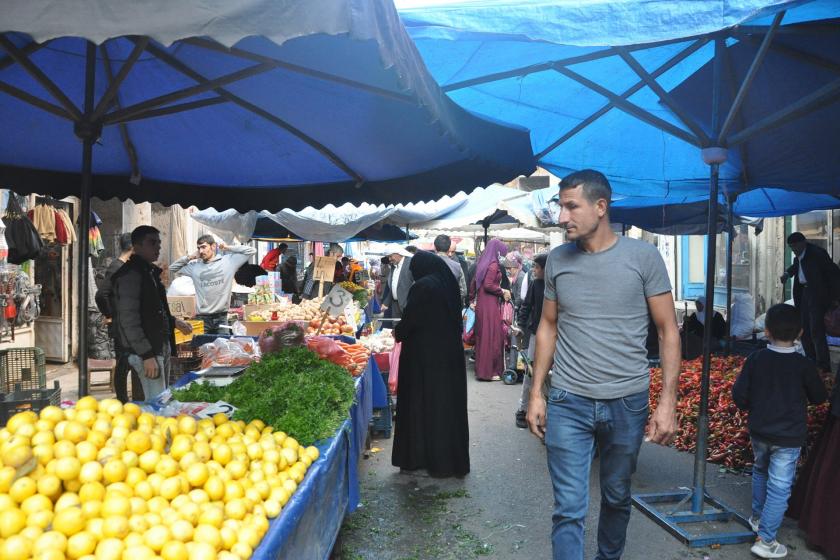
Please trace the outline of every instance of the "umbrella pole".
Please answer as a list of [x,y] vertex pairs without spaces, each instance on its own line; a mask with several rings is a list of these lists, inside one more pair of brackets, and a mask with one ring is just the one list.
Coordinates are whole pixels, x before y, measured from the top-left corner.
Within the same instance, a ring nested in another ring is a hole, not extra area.
[[91,211],[90,206],[92,179],[92,147],[99,135],[97,126],[86,119],[94,111],[94,95],[96,52],[94,44],[87,42],[86,58],[84,114],[81,122],[76,123],[74,132],[83,141],[81,191],[80,195],[81,205],[79,224],[80,236],[78,272],[79,276],[79,309],[78,390],[79,398],[87,394],[89,377],[88,366],[89,282],[90,249],[89,244],[89,235]]
[[734,217],[733,206],[734,200],[732,196],[727,196],[727,219],[728,225],[726,275],[727,279],[726,322],[726,352],[730,355],[732,348],[731,332],[732,326],[732,318],[731,314],[732,308],[733,278],[732,279],[734,253],[733,255],[734,237]]

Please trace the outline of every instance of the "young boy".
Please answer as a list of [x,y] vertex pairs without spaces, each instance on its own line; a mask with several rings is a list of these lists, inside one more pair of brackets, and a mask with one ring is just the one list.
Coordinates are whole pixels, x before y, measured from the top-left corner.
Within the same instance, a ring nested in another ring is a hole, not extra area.
[[749,427],[754,456],[752,488],[752,514],[749,520],[751,527],[760,536],[750,550],[760,558],[781,558],[787,555],[787,548],[775,539],[786,510],[801,448],[806,443],[807,427],[807,403],[817,404],[827,400],[827,392],[814,363],[795,351],[794,342],[802,333],[800,314],[794,307],[786,304],[773,305],[767,312],[765,333],[769,341],[767,348],[757,351],[748,357],[732,389],[734,402],[741,410],[749,410]]
[[[548,254],[539,254],[534,257],[533,278],[529,284],[526,296],[521,302],[517,318],[518,325],[524,331],[524,336],[529,337],[528,352],[527,356],[533,367],[536,333],[541,317],[545,286],[544,279],[544,270]],[[517,428],[528,429],[526,418],[526,409],[530,394],[531,382],[531,376],[525,376],[517,410],[514,415]]]

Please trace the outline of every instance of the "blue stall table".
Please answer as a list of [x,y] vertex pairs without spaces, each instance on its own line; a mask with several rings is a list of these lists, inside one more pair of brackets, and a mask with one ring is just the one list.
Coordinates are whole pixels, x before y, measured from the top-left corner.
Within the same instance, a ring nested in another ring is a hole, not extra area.
[[337,431],[334,437],[319,444],[320,456],[311,466],[304,479],[279,516],[272,521],[268,530],[251,558],[258,560],[293,558],[300,559],[328,559],[339,532],[345,514],[354,511],[358,506],[360,498],[358,472],[359,459],[365,445],[373,408],[373,379],[380,376],[375,361],[371,358],[365,371],[357,380],[356,402],[351,407],[349,417]]

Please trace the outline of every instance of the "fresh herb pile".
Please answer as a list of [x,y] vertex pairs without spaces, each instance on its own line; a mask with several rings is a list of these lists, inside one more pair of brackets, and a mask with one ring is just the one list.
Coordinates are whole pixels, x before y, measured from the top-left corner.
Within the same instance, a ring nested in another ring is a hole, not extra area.
[[331,437],[346,418],[355,396],[355,383],[343,368],[321,359],[317,355],[305,348],[288,348],[263,357],[260,362],[252,364],[241,377],[229,385],[220,387],[202,383],[192,383],[187,388],[173,391],[173,398],[183,402],[227,402],[238,408],[233,418],[249,422],[256,419],[285,432],[307,446],[319,440]]

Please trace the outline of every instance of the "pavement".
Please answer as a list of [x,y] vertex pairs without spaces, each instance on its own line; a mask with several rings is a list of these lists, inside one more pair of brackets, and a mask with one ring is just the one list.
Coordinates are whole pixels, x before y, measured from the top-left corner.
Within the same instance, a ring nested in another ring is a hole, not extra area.
[[[46,387],[52,387],[55,380],[58,380],[61,388],[61,398],[65,401],[73,401],[78,400],[78,367],[72,362],[66,364],[46,363]],[[90,394],[99,399],[115,397],[115,393],[106,386],[104,387],[93,387]],[[108,380],[108,374],[105,372],[94,372],[92,375],[92,381],[97,384]]]
[[[370,454],[361,464],[362,507],[346,517],[333,557],[337,560],[402,560],[457,559],[479,557],[534,560],[551,558],[550,532],[553,497],[547,469],[544,446],[527,431],[516,428],[513,415],[522,385],[506,386],[501,383],[478,383],[469,371],[468,376],[468,407],[470,423],[471,474],[462,479],[434,479],[423,476],[402,474],[390,464],[392,439],[373,439]],[[751,559],[750,543],[691,549],[634,508],[631,517],[624,560]],[[632,490],[636,493],[666,492],[692,485],[694,455],[647,443],[642,448]],[[707,467],[707,492],[747,517],[750,507],[751,477],[722,471],[710,463]],[[793,521],[786,519],[779,533],[779,541],[789,546],[789,558],[800,560],[822,559],[821,554],[808,550]],[[593,467],[586,539],[586,559],[595,557],[597,514],[600,498],[596,463]],[[728,531],[733,529],[717,526],[717,530]]]

